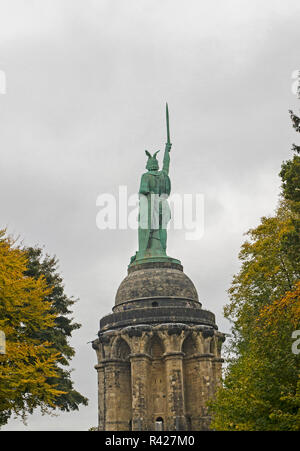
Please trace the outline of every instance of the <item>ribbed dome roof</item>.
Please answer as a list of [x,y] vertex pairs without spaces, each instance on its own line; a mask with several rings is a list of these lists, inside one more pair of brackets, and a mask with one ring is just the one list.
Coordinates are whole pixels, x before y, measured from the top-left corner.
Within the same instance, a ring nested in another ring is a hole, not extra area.
[[121,283],[116,294],[115,305],[134,300],[160,297],[185,299],[189,300],[198,301],[198,295],[195,287],[193,283],[183,271],[182,266],[178,264],[163,263],[155,262],[136,266],[129,269],[129,274]]

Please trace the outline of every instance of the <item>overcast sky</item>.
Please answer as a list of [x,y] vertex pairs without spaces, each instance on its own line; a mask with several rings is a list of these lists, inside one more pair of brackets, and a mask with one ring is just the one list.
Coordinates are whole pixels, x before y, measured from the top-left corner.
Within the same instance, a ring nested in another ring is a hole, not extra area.
[[280,185],[279,173],[281,162],[291,156],[291,144],[296,139],[288,114],[289,108],[298,109],[297,100],[291,91],[293,70],[299,69],[300,0],[23,0],[0,0],[0,69],[6,74],[6,95],[0,94],[1,204],[1,227],[7,226],[9,233],[20,237],[26,245],[43,245],[48,253],[58,256],[67,294],[80,298],[74,309],[75,320],[82,323],[82,328],[74,333],[72,343],[77,353],[72,363],[76,388],[91,401],[77,412],[50,417],[33,414],[25,427],[19,420],[11,419],[4,430],[77,430],[97,426],[97,402],[96,355],[88,342],[96,338],[100,318],[111,310],[117,288],[125,276],[130,257],[137,249],[137,233],[133,230],[99,230],[96,226],[96,197],[102,193],[118,194],[119,185],[127,186],[129,195],[137,192],[146,161],[144,148],[151,152],[163,147],[166,139],[164,102],[169,103],[172,146],[170,172],[173,193],[203,193],[205,200],[205,233],[200,241],[186,241],[184,230],[169,232],[168,254],[182,261],[185,271],[194,282],[204,308],[215,312],[220,331],[229,332],[229,326],[222,313],[233,274],[239,270],[238,253],[246,231],[257,225],[261,216],[272,214],[277,204]]

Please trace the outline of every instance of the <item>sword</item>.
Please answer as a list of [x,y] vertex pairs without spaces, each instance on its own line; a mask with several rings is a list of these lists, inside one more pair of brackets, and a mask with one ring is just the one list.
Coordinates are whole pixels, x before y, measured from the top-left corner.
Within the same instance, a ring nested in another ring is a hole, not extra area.
[[166,117],[167,133],[167,144],[171,144],[170,139],[169,121],[169,114],[168,107],[168,103],[166,103]]

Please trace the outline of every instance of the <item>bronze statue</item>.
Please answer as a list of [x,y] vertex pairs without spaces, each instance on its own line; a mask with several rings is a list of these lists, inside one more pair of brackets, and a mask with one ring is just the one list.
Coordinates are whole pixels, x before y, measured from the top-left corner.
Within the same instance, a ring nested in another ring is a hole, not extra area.
[[136,262],[141,259],[168,258],[166,253],[167,233],[167,226],[171,217],[170,208],[167,200],[171,191],[171,184],[169,176],[170,154],[171,147],[169,127],[169,121],[168,104],[166,104],[167,140],[165,147],[162,170],[160,171],[156,155],[159,151],[155,152],[152,156],[147,150],[145,151],[148,158],[146,166],[147,172],[142,175],[140,184],[139,195],[139,221],[138,238],[139,246],[138,251],[131,259],[131,263]]

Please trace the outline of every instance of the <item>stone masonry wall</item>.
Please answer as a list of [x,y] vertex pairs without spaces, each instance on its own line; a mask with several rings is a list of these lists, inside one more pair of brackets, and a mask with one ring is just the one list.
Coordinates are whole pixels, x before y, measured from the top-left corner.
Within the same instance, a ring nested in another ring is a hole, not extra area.
[[128,327],[99,334],[99,338],[92,343],[99,360],[96,368],[98,372],[99,407],[99,430],[155,430],[155,422],[163,420],[163,430],[205,430],[210,426],[206,403],[213,395],[220,381],[222,360],[220,353],[224,335],[213,328],[202,326],[191,326],[170,323],[153,326],[149,325]]

